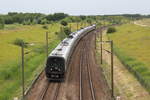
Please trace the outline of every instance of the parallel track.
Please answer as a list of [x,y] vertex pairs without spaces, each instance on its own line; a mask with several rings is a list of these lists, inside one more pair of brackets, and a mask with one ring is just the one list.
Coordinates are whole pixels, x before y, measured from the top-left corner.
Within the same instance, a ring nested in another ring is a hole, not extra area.
[[46,94],[50,84],[49,83],[47,87],[45,87],[45,89],[41,97],[41,100],[44,100]]
[[59,82],[58,85],[56,89],[55,94],[53,100],[57,100],[59,93],[59,92],[61,85]]
[[[101,81],[101,82],[97,80],[98,78],[96,77],[95,79],[95,76],[99,76],[95,70],[97,70],[96,66],[93,63],[94,60],[90,57],[92,56],[91,53],[94,49],[93,42],[94,38],[93,31],[86,36],[81,39],[75,49],[70,61],[69,67],[67,69],[65,82],[61,83],[49,82],[46,80],[46,77],[39,78],[36,83],[28,94],[27,100],[111,100],[104,98],[108,95],[104,93],[104,90],[105,86],[103,85],[103,81]],[[103,80],[101,76],[100,80]],[[101,86],[100,88],[98,87]],[[92,59],[92,63],[91,61]]]
[[[87,63],[87,67],[89,80],[90,88],[92,96],[92,100],[96,100],[95,92],[92,79],[90,68],[90,64],[88,63]],[[86,59],[88,62],[89,55],[87,53],[86,57]]]
[[40,100],[48,100],[46,97],[47,94],[49,94],[49,92],[52,92],[50,93],[54,92],[54,95],[52,100],[57,100],[59,94],[60,86],[61,88],[61,83],[55,83],[57,84],[56,89],[55,91],[49,91],[48,92],[49,87],[50,89],[52,85],[53,87],[53,83],[49,83],[48,85],[43,92],[43,93]]
[[[80,92],[79,99],[80,100],[84,100],[83,94],[84,96],[83,91],[83,85],[88,83],[83,83],[83,77],[84,79],[82,72],[83,74],[83,67],[82,69],[83,66],[86,67],[87,69],[88,77],[88,81],[89,83],[88,84],[90,85],[90,89],[89,89],[91,93],[91,100],[96,100],[96,98],[93,84],[92,79],[91,72],[89,66],[90,68],[90,64],[88,62],[88,56],[89,58],[88,52],[85,51],[88,51],[89,47],[88,49],[88,39],[82,41],[85,42],[83,44],[82,51],[81,49],[80,62],[80,66],[79,64],[80,68],[79,72],[80,70],[80,73],[79,78],[80,76],[79,80],[80,78],[79,82],[80,84],[79,94]],[[87,64],[86,65],[86,66],[83,65],[83,63]]]

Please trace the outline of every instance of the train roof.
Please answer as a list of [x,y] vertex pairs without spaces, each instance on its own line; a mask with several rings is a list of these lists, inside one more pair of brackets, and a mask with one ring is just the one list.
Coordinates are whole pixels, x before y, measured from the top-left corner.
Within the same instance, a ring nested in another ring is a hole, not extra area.
[[83,29],[81,29],[75,32],[73,32],[66,38],[52,51],[49,56],[54,56],[65,57],[71,48],[74,42],[75,40],[76,42],[76,40],[80,34],[81,34],[86,30],[89,28],[93,27],[95,25],[91,26],[90,26]]

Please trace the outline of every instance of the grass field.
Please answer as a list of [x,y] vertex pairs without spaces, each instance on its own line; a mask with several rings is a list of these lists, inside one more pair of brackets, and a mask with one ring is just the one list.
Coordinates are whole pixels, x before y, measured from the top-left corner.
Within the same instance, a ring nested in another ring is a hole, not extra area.
[[[0,100],[12,100],[14,96],[15,97],[20,97],[21,95],[21,48],[18,46],[13,44],[16,39],[21,39],[28,43],[28,47],[26,49],[25,47],[25,52],[29,52],[29,54],[26,54],[25,57],[25,87],[28,88],[32,81],[35,77],[44,67],[45,60],[46,56],[45,51],[45,32],[48,31],[49,33],[49,52],[54,48],[55,48],[60,41],[60,38],[54,33],[60,31],[60,24],[56,23],[54,24],[52,24],[48,25],[49,29],[47,30],[41,27],[43,27],[43,25],[21,25],[17,24],[9,25],[5,25],[5,29],[1,30],[0,31],[0,47],[1,45],[0,54]],[[72,31],[75,31],[77,27],[76,23],[71,23],[72,29]],[[82,25],[79,25],[79,29],[81,26]]]
[[115,52],[124,65],[132,72],[146,89],[150,92],[150,45],[149,47],[150,39],[150,28],[148,27],[142,27],[137,25],[131,24],[124,24],[126,25],[122,25],[115,28],[117,28],[117,32],[113,33],[115,34],[110,34],[109,37],[110,39],[114,40],[115,48],[114,46]]
[[42,25],[25,26],[19,25],[7,25],[5,29],[4,30],[0,30],[0,43],[1,47],[0,52],[0,94],[0,100],[10,100],[15,96],[19,96],[21,91],[21,53],[21,49],[20,47],[13,44],[14,40],[17,38],[22,39],[26,42],[33,45],[25,49],[25,52],[29,51],[30,53],[26,55],[25,56],[25,81],[26,87],[27,87],[33,78],[35,73],[39,73],[35,71],[37,71],[37,69],[42,69],[44,66],[41,65],[44,63],[45,55],[44,51],[45,39],[45,32],[48,31],[49,31],[49,41],[50,49],[54,48],[59,42],[58,38],[57,37],[54,32],[59,31],[59,24],[55,24],[53,25],[49,25],[50,30],[46,30],[42,28]]

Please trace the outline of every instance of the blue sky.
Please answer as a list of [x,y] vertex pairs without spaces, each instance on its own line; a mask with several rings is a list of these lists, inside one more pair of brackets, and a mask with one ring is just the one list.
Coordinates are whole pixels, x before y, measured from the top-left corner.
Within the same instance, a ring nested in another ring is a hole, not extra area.
[[150,14],[150,0],[0,0],[0,13],[16,12],[37,12],[44,13],[49,14],[47,13],[64,12],[73,15],[91,15],[102,14],[100,15],[107,14],[122,14],[127,13],[131,14],[133,13],[146,14]]

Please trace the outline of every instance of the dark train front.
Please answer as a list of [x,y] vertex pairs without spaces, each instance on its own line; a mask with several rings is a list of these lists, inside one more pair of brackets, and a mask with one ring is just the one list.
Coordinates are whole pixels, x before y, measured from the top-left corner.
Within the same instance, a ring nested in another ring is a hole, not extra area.
[[63,81],[65,73],[65,59],[62,57],[49,56],[47,60],[45,70],[46,76],[51,82],[51,80],[56,81]]

